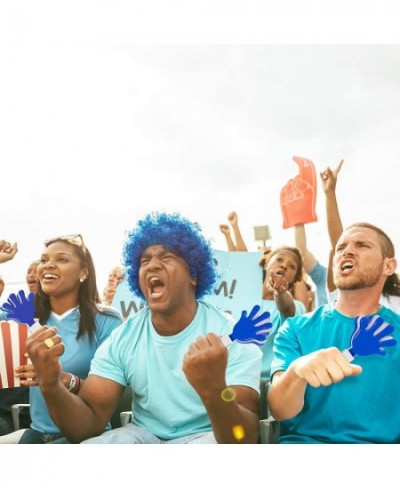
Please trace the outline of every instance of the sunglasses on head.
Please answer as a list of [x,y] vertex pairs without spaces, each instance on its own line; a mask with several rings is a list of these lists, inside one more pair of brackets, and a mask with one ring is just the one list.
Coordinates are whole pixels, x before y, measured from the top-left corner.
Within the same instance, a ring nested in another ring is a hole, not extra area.
[[54,237],[46,240],[43,244],[47,247],[54,242],[59,241],[64,241],[82,248],[86,249],[85,246],[83,239],[81,234],[69,234],[71,235],[66,235]]

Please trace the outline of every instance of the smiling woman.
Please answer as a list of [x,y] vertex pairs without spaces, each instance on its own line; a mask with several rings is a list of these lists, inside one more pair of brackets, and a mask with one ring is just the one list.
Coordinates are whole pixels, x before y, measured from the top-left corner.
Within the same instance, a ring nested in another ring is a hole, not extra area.
[[[58,237],[47,240],[37,268],[38,288],[35,298],[35,315],[43,326],[27,340],[42,354],[59,359],[60,369],[54,379],[62,382],[65,388],[74,394],[78,393],[88,374],[91,360],[98,347],[122,321],[117,311],[100,305],[96,282],[95,270],[92,258],[80,235]],[[35,370],[32,364],[19,367],[18,372],[22,385],[30,387],[30,412],[32,420],[31,426],[23,434],[19,443],[69,443],[59,428],[53,421],[47,409],[43,394],[38,386],[46,372]]]

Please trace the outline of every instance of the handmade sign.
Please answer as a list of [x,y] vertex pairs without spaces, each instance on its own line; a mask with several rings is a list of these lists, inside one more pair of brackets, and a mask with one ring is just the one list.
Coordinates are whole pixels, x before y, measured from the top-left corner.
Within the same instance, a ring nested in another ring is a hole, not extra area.
[[350,347],[342,352],[343,355],[350,363],[357,355],[362,356],[367,356],[375,354],[384,355],[386,354],[385,347],[395,346],[397,342],[391,335],[395,328],[390,324],[384,321],[384,319],[378,315],[371,316],[356,317],[355,322],[355,329],[352,335]]
[[259,264],[259,260],[263,254],[262,252],[231,252],[219,250],[213,250],[215,260],[219,279],[214,287],[214,291],[204,297],[204,301],[212,304],[220,310],[231,315],[237,322],[240,318],[243,310],[249,310],[256,304],[262,305],[262,297],[263,271]]
[[260,305],[255,305],[249,314],[249,316],[244,309],[239,320],[234,326],[232,333],[221,337],[222,342],[227,347],[235,341],[244,344],[250,344],[263,345],[266,341],[270,333],[273,326],[270,320],[270,313],[266,311],[262,314]]
[[293,156],[293,160],[298,164],[299,170],[299,174],[294,178],[289,180],[286,185],[282,188],[280,195],[280,201],[283,220],[283,229],[292,227],[296,225],[309,223],[317,221],[317,217],[315,209],[316,204],[317,186],[316,174],[314,165],[312,161],[306,158],[297,156]]

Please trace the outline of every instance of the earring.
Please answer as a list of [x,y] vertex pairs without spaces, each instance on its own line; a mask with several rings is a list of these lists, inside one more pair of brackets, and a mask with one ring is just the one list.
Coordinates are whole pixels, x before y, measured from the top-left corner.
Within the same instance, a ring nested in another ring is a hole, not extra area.
[[82,283],[85,281],[86,277],[81,277],[80,280],[81,284]]

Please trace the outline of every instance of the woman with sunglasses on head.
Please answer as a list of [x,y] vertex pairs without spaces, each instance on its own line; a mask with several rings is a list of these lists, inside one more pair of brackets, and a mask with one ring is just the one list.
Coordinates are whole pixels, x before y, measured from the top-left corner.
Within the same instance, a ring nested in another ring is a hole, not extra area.
[[[38,277],[38,288],[35,298],[35,316],[44,327],[33,333],[48,335],[38,347],[54,347],[55,343],[50,337],[54,337],[54,331],[50,328],[55,327],[64,347],[64,352],[60,358],[62,371],[61,380],[65,387],[77,395],[81,386],[88,374],[91,360],[96,350],[112,331],[122,323],[119,313],[114,309],[101,305],[97,289],[95,271],[92,258],[80,235],[62,236],[47,240],[37,269]],[[49,415],[32,365],[22,366],[17,370],[22,384],[30,387],[30,410],[32,421],[30,428],[23,433],[19,443],[27,444],[36,443],[69,443],[52,420]]]

